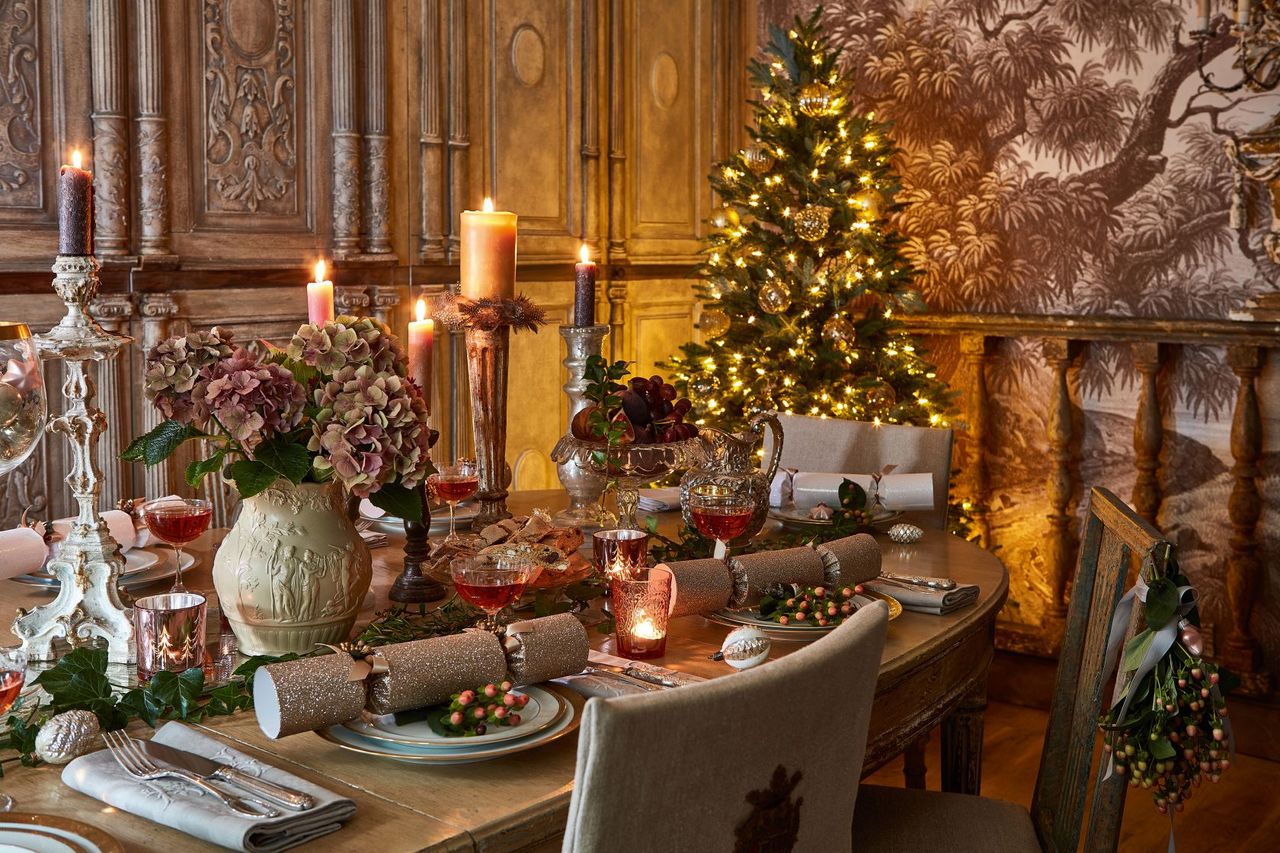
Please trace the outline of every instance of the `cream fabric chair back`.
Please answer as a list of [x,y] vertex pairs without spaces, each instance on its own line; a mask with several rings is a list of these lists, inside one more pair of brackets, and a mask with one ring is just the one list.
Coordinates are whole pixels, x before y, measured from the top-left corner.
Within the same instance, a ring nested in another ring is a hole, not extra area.
[[878,601],[820,640],[789,655],[747,671],[665,691],[588,701],[580,730],[575,779],[563,849],[567,853],[667,853],[686,850],[705,853],[758,850],[825,852],[850,849],[852,816],[865,752],[867,729],[887,626],[887,609]]
[[[878,426],[868,422],[778,414],[784,437],[780,467],[815,472],[873,474],[891,464],[896,465],[895,473],[932,473],[934,486],[934,507],[933,511],[907,513],[907,519],[926,527],[945,530],[953,435],[952,430],[946,429],[887,424]],[[772,452],[771,439],[766,435],[765,458],[769,458]]]

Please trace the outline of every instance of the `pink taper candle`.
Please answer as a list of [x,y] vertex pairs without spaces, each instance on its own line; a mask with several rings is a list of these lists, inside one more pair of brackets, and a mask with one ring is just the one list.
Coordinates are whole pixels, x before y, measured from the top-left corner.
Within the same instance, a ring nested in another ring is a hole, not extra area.
[[515,288],[517,217],[514,213],[494,210],[492,199],[485,198],[482,211],[462,211],[461,216],[460,239],[460,279],[462,296],[470,300],[512,298]]
[[426,317],[426,300],[419,298],[416,304],[416,320],[409,322],[408,339],[408,353],[409,375],[422,392],[430,411],[430,405],[433,365],[434,320]]
[[332,322],[334,318],[334,305],[333,282],[325,279],[326,264],[324,260],[319,260],[315,267],[315,280],[307,284],[308,323],[313,326],[317,326]]

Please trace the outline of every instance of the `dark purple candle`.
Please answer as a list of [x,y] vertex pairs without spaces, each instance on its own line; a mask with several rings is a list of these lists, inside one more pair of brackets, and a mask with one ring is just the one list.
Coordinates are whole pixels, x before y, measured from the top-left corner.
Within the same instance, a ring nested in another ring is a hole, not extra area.
[[587,246],[584,244],[581,249],[581,261],[575,265],[574,326],[579,327],[591,326],[595,325],[595,292],[597,265],[589,259]]
[[59,240],[58,255],[89,255],[93,253],[93,198],[92,173],[81,168],[81,156],[78,149],[72,152],[72,165],[62,165],[59,173],[58,188]]

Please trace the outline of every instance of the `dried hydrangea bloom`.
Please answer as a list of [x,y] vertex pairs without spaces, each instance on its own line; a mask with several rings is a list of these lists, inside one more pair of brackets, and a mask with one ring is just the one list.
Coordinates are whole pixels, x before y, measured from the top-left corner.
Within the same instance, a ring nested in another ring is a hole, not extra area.
[[288,357],[314,367],[325,377],[333,376],[347,366],[371,365],[377,372],[405,376],[404,353],[398,341],[383,324],[373,318],[353,318],[344,316],[322,326],[303,325],[292,339],[286,349]]
[[305,391],[288,370],[278,365],[259,362],[255,355],[240,348],[231,356],[216,363],[208,370],[208,379],[197,384],[198,394],[194,403],[196,419],[206,421],[215,418],[232,437],[244,445],[251,447],[274,435],[287,432],[301,421],[305,400]]
[[232,354],[232,333],[216,327],[207,332],[193,332],[185,336],[173,337],[159,343],[147,354],[144,377],[145,394],[164,416],[185,423],[191,422],[196,406],[193,392],[209,367]]

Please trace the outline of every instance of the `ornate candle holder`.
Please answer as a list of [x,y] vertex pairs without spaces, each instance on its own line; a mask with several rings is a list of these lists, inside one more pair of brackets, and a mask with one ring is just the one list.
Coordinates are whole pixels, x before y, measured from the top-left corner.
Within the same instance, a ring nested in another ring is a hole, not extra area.
[[[606,478],[598,472],[580,464],[576,458],[570,457],[557,465],[558,476],[570,499],[569,507],[554,517],[554,523],[561,526],[576,526],[582,528],[602,527],[613,523],[614,519],[600,505],[600,499],[606,487]],[[586,382],[585,377],[586,360],[593,355],[601,355],[603,339],[608,335],[610,327],[606,324],[587,326],[560,326],[558,330],[567,343],[568,354],[562,363],[570,375],[563,388],[568,398],[568,422],[590,403],[585,397]]]
[[[404,604],[421,604],[441,598],[447,593],[443,585],[423,573],[423,567],[430,555],[429,534],[431,519],[429,497],[429,490],[425,482],[417,487],[423,507],[423,521],[419,522],[408,519],[404,519],[406,538],[402,572],[395,579],[389,593],[390,600]],[[440,434],[434,429],[430,431],[429,446],[434,447]]]
[[94,321],[87,308],[99,289],[98,263],[92,255],[59,255],[54,265],[54,289],[66,304],[67,312],[57,326],[35,340],[44,360],[62,359],[66,368],[62,392],[67,402],[64,413],[50,421],[49,431],[64,433],[72,445],[72,467],[66,479],[80,508],[76,519],[48,569],[61,582],[58,598],[29,612],[20,608],[12,627],[33,661],[53,661],[52,640],[61,636],[74,646],[96,637],[106,641],[110,663],[131,663],[134,659],[133,626],[117,593],[117,581],[125,564],[119,548],[98,510],[103,475],[96,462],[98,440],[107,427],[106,413],[94,406],[95,387],[85,363],[112,359],[132,339],[106,332]]
[[479,485],[476,496],[481,506],[473,524],[477,529],[512,516],[507,507],[506,427],[507,381],[510,332],[512,328],[535,331],[546,321],[542,310],[521,294],[511,298],[471,300],[449,292],[441,300],[434,315],[448,328],[464,330],[472,405],[473,429]]

